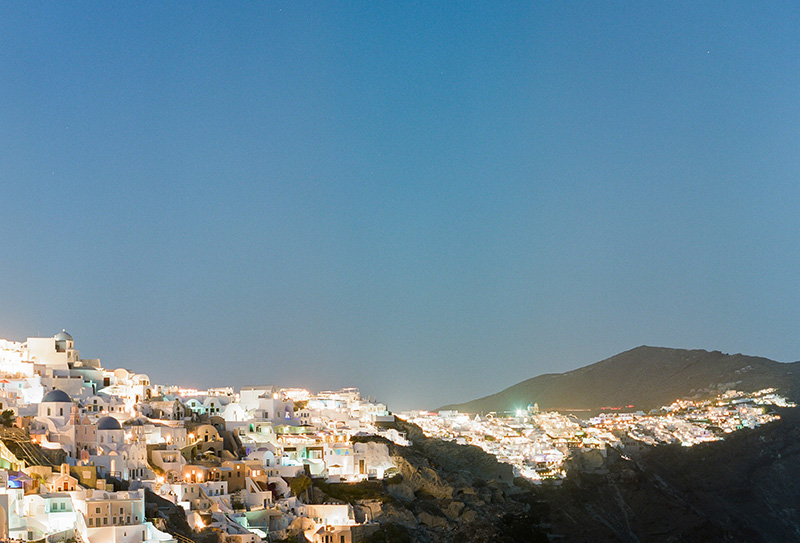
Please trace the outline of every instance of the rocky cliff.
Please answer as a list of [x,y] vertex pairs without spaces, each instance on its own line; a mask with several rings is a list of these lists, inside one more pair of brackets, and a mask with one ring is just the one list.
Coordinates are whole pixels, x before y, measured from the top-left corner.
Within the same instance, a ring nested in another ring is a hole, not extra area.
[[393,475],[384,481],[354,484],[333,484],[317,483],[312,499],[321,502],[336,500],[350,502],[353,506],[358,521],[374,520],[381,524],[381,530],[370,537],[373,542],[492,542],[547,541],[547,532],[538,526],[545,515],[536,509],[540,504],[530,502],[537,499],[531,494],[527,484],[516,485],[510,465],[498,463],[494,457],[473,446],[462,446],[425,437],[418,427],[398,420],[398,430],[405,431],[413,446],[402,447],[378,437],[366,437],[357,439],[380,441],[387,445],[396,468]]
[[800,414],[789,408],[780,421],[752,430],[744,430],[723,441],[687,448],[667,446],[647,449],[630,458],[622,451],[609,450],[606,456],[591,451],[574,453],[568,464],[568,477],[559,485],[536,486],[511,476],[510,468],[477,448],[425,438],[417,427],[401,422],[397,423],[413,442],[412,447],[400,447],[386,441],[398,472],[386,481],[368,483],[369,494],[354,492],[358,485],[325,485],[315,493],[315,500],[330,501],[334,495],[353,504],[359,520],[376,520],[382,528],[370,538],[374,542],[531,542],[558,541],[581,542],[673,542],[678,541],[745,542],[800,541],[800,486],[793,483],[800,479]]

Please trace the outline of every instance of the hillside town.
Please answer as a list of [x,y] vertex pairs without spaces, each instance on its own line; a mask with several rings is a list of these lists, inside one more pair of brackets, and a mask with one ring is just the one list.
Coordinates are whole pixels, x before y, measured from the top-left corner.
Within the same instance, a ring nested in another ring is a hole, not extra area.
[[[407,447],[411,443],[384,404],[362,398],[357,388],[313,393],[304,389],[262,385],[197,390],[152,383],[148,375],[121,368],[105,369],[98,359],[82,359],[72,336],[63,330],[51,337],[32,337],[23,342],[0,340],[0,541],[55,541],[140,543],[209,541],[252,543],[263,541],[307,541],[315,543],[359,543],[379,528],[374,518],[358,516],[347,502],[305,500],[314,485],[388,480],[399,472],[388,446]],[[680,401],[648,413],[606,412],[585,421],[568,414],[540,412],[536,403],[509,415],[471,415],[453,411],[404,413],[401,417],[421,427],[427,436],[478,447],[513,466],[514,474],[536,482],[564,478],[569,456],[577,451],[593,451],[602,456],[610,446],[631,454],[638,448],[667,443],[693,444],[720,439],[738,429],[755,427],[779,418],[773,408],[794,406],[770,388],[754,393],[728,392],[711,401]],[[187,529],[187,535],[175,532],[176,516]]]
[[625,412],[615,409],[584,420],[573,415],[554,412],[540,412],[535,403],[502,417],[493,412],[483,417],[455,411],[428,412],[416,411],[400,414],[403,418],[421,427],[427,436],[477,446],[504,462],[512,464],[516,474],[536,482],[546,480],[557,481],[566,476],[566,462],[573,450],[596,450],[602,457],[610,446],[632,455],[646,446],[673,444],[690,447],[699,443],[722,440],[725,435],[740,429],[756,427],[780,419],[774,408],[796,407],[794,403],[781,396],[772,387],[751,393],[730,390],[713,399],[700,401],[677,400],[671,405],[649,411]]
[[199,390],[153,384],[147,375],[123,369],[105,369],[98,359],[81,359],[72,336],[64,330],[51,337],[28,338],[26,342],[0,341],[0,540],[146,543],[188,540],[165,530],[170,505],[180,507],[194,532],[215,531],[219,541],[242,543],[282,539],[302,533],[308,542],[347,543],[363,540],[372,526],[356,522],[352,508],[345,504],[306,504],[298,498],[310,480],[323,479],[331,483],[379,480],[394,466],[384,443],[352,440],[352,436],[380,436],[401,445],[408,443],[398,430],[380,426],[393,420],[385,405],[363,399],[355,388],[315,393],[269,385],[251,385],[236,391],[229,387]]

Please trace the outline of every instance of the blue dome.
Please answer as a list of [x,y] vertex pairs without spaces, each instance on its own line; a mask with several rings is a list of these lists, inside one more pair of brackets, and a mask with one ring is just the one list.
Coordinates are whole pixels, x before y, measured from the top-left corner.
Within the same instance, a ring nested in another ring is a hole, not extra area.
[[98,420],[97,430],[123,430],[119,422],[116,418],[110,416],[106,416]]
[[46,403],[50,402],[57,403],[71,403],[72,401],[69,395],[63,391],[59,389],[55,389],[48,392],[44,395],[42,399],[42,403]]

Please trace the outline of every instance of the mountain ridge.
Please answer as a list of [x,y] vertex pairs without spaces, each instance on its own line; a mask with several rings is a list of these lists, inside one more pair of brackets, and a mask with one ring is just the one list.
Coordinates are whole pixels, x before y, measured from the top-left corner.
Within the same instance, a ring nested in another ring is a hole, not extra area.
[[499,392],[466,402],[443,406],[439,410],[456,410],[473,413],[506,412],[524,408],[533,403],[538,403],[541,409],[558,410],[596,410],[621,407],[647,410],[666,405],[679,398],[697,398],[710,397],[732,388],[749,392],[770,387],[778,388],[783,394],[795,399],[800,389],[800,362],[782,363],[762,357],[696,349],[691,350],[642,345],[597,362],[567,372],[544,374],[522,381]]

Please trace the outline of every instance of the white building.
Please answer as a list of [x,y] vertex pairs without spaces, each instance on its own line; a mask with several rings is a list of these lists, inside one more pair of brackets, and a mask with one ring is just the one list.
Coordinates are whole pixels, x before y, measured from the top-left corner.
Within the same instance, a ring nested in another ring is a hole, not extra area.
[[66,451],[68,455],[74,457],[76,451],[75,440],[76,407],[68,394],[61,390],[55,389],[45,394],[38,406],[38,414],[30,426],[31,438],[44,448],[55,449],[61,448]]
[[79,361],[79,352],[74,349],[74,341],[71,335],[64,330],[50,338],[28,338],[26,344],[27,348],[26,351],[27,360],[52,370],[69,370],[71,364]]
[[145,521],[145,509],[144,490],[111,492],[88,489],[81,489],[70,493],[74,508],[80,515],[77,520],[77,527],[82,538],[89,543],[150,543],[175,541],[170,535],[159,531],[149,522]]
[[141,440],[133,440],[128,438],[125,431],[116,418],[109,416],[100,419],[97,424],[96,434],[97,442],[96,449],[98,454],[89,456],[90,462],[97,466],[102,468],[103,473],[126,480],[146,478],[151,475],[147,461],[147,451],[145,442]]

